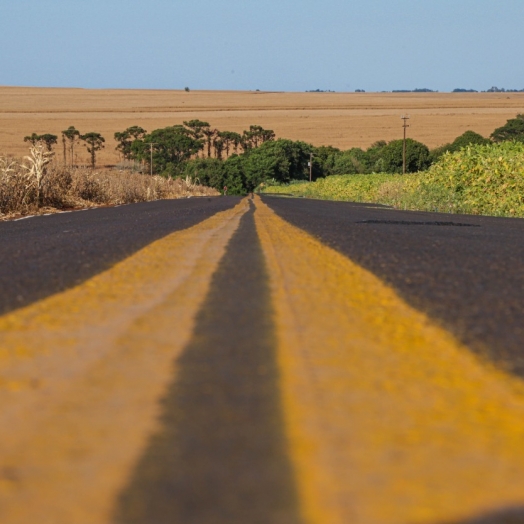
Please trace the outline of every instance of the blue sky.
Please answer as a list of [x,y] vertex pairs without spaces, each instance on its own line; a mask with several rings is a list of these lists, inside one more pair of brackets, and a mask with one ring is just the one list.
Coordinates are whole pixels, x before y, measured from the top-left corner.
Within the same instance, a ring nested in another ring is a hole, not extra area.
[[426,87],[446,92],[459,87],[483,90],[493,86],[524,89],[524,71],[522,64],[524,53],[524,0],[221,0],[0,0],[0,85],[59,86],[106,88],[212,89],[301,91],[320,88],[338,91],[411,89]]

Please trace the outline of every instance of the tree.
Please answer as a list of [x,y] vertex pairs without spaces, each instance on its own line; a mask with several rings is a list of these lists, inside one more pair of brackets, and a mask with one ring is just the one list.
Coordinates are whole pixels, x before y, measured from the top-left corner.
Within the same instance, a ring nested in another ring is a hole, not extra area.
[[385,167],[383,157],[384,148],[387,146],[387,142],[383,140],[378,140],[372,144],[365,152],[365,154],[361,157],[360,161],[363,166],[363,169],[358,169],[356,173],[363,173],[384,172],[386,168]]
[[100,133],[90,132],[80,136],[80,139],[85,142],[85,146],[90,154],[91,158],[91,165],[93,170],[95,169],[96,159],[96,153],[105,147],[104,144],[105,140]]
[[147,135],[141,140],[135,140],[132,145],[132,149],[133,153],[138,160],[144,160],[149,163],[151,162],[151,147],[153,151],[153,164],[155,171],[169,175],[173,175],[179,171],[182,163],[188,160],[196,153],[202,149],[203,141],[195,138],[188,128],[180,125],[166,127],[162,129],[158,129]]
[[80,133],[74,126],[70,126],[66,131],[62,131],[62,137],[64,145],[64,164],[65,162],[65,147],[66,141],[69,148],[71,167],[73,167],[74,159],[74,148],[75,144],[79,141],[80,137]]
[[57,144],[58,137],[56,135],[45,133],[47,134],[40,135],[40,141],[41,141],[45,144],[47,152],[51,152],[52,150],[53,145]]
[[40,135],[39,135],[35,133],[30,134],[32,135],[26,136],[24,138],[24,142],[30,142],[33,146],[37,145],[35,144],[40,141]]
[[207,146],[207,157],[210,158],[211,156],[211,148],[213,141],[214,138],[218,131],[215,129],[211,129],[208,124],[208,126],[201,128],[202,133],[205,137]]
[[239,133],[228,131],[218,132],[222,143],[223,149],[226,153],[226,157],[229,157],[231,147],[233,147],[235,152],[236,152],[241,142],[241,136]]
[[210,126],[209,122],[202,121],[198,119],[194,119],[189,121],[184,121],[183,124],[190,132],[191,136],[198,140],[203,139],[204,135],[202,130],[205,128],[209,128]]
[[336,158],[342,153],[341,150],[332,146],[319,146],[314,149],[313,155],[313,179],[328,176],[333,174],[333,169]]
[[248,131],[244,131],[242,137],[242,146],[245,151],[255,148],[264,143],[268,141],[274,140],[276,134],[271,130],[267,130],[258,125],[251,125]]
[[[428,168],[430,164],[430,155],[429,150],[426,145],[417,141],[408,138],[406,141],[406,172],[410,173],[424,170]],[[390,173],[402,173],[403,169],[403,139],[390,142],[382,148],[380,157],[383,163],[384,171]]]
[[246,188],[248,191],[252,191],[262,182],[269,179],[274,179],[282,183],[286,183],[292,180],[307,180],[309,176],[308,162],[314,147],[303,142],[283,139],[273,141],[268,141],[257,148],[251,150],[243,156],[244,160],[243,165]]
[[233,194],[240,195],[245,194],[247,190],[247,186],[244,165],[244,159],[237,155],[233,155],[223,162],[223,179],[220,186],[215,188],[219,190],[226,186],[228,189],[228,194],[235,195]]
[[453,153],[465,147],[477,144],[484,145],[490,143],[490,140],[475,132],[470,130],[469,130],[458,137],[451,143],[445,144],[430,151],[430,159],[432,163],[437,161],[447,152]]
[[183,175],[189,177],[194,180],[198,179],[199,182],[203,185],[219,189],[223,189],[223,162],[214,158],[195,158],[187,162],[184,167]]
[[213,138],[213,147],[215,151],[215,158],[219,159],[220,161],[222,158],[222,154],[225,147],[224,139],[223,139],[221,131],[217,131]]
[[340,154],[339,154],[333,159],[332,174],[340,175],[345,174],[354,174],[365,173],[369,171],[368,166],[368,153],[360,148],[353,148]]
[[491,139],[495,142],[500,142],[504,141],[513,140],[521,142],[524,142],[524,115],[518,113],[517,118],[509,119],[505,125],[498,128],[491,134]]
[[454,140],[451,145],[451,151],[458,151],[463,148],[468,146],[477,144],[481,145],[485,145],[491,142],[488,139],[477,133],[471,130],[468,130]]
[[38,142],[42,142],[45,146],[47,151],[50,152],[52,151],[52,146],[57,143],[57,135],[47,134],[40,135],[33,133],[29,136],[24,137],[24,142],[30,142],[34,147]]
[[130,160],[132,157],[132,143],[136,140],[141,140],[146,135],[147,131],[139,126],[132,126],[121,132],[115,132],[114,137],[117,142],[116,150],[120,152],[125,160]]

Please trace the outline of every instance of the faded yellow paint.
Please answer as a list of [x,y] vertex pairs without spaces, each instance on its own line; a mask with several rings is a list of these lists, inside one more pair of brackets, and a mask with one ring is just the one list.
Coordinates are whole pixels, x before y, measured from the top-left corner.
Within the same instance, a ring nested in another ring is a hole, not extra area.
[[524,505],[524,388],[520,381],[480,361],[450,335],[424,315],[407,305],[393,290],[368,271],[278,217],[256,197],[256,223],[269,268],[278,334],[278,356],[287,435],[305,522],[309,524],[381,524],[434,523],[480,515],[489,510]]
[[119,492],[123,489],[152,432],[156,429],[160,398],[176,374],[174,361],[190,338],[196,314],[204,300],[213,274],[241,217],[248,207],[245,199],[232,210],[222,212],[189,229],[174,233],[152,244],[105,272],[76,287],[0,318],[0,495],[0,521],[5,524],[101,524],[110,522],[112,509]]

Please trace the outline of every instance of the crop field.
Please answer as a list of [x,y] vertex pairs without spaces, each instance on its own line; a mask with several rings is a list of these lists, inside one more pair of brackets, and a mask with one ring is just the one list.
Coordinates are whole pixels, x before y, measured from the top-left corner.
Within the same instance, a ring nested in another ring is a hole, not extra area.
[[[411,114],[408,136],[425,143],[431,148],[451,141],[469,128],[487,137],[497,127],[524,110],[524,93],[305,93],[209,91],[101,90],[50,88],[0,87],[0,154],[24,156],[28,149],[22,138],[34,132],[38,134],[49,133],[60,136],[61,131],[73,124],[82,133],[93,131],[99,132],[106,138],[106,147],[98,156],[100,164],[113,165],[119,160],[112,134],[133,125],[139,125],[148,131],[194,119],[205,120],[218,129],[240,132],[253,124],[274,130],[277,137],[306,141],[316,146],[331,145],[344,149],[352,147],[366,147],[378,140],[392,140],[402,137],[401,114]],[[84,148],[77,147],[77,164],[89,164],[89,158]]]

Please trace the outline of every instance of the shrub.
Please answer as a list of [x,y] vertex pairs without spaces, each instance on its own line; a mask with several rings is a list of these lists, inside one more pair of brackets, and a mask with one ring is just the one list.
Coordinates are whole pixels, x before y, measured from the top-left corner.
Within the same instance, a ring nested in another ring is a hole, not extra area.
[[516,118],[507,120],[507,122],[505,125],[498,128],[491,134],[491,139],[495,142],[499,142],[511,140],[519,141],[524,142],[524,114],[519,114]]
[[[430,164],[430,156],[429,149],[423,144],[412,139],[406,139],[406,173],[412,173],[422,171],[428,168]],[[396,140],[389,143],[381,149],[380,158],[383,162],[382,166],[384,171],[390,173],[402,173],[403,169],[403,140]]]

